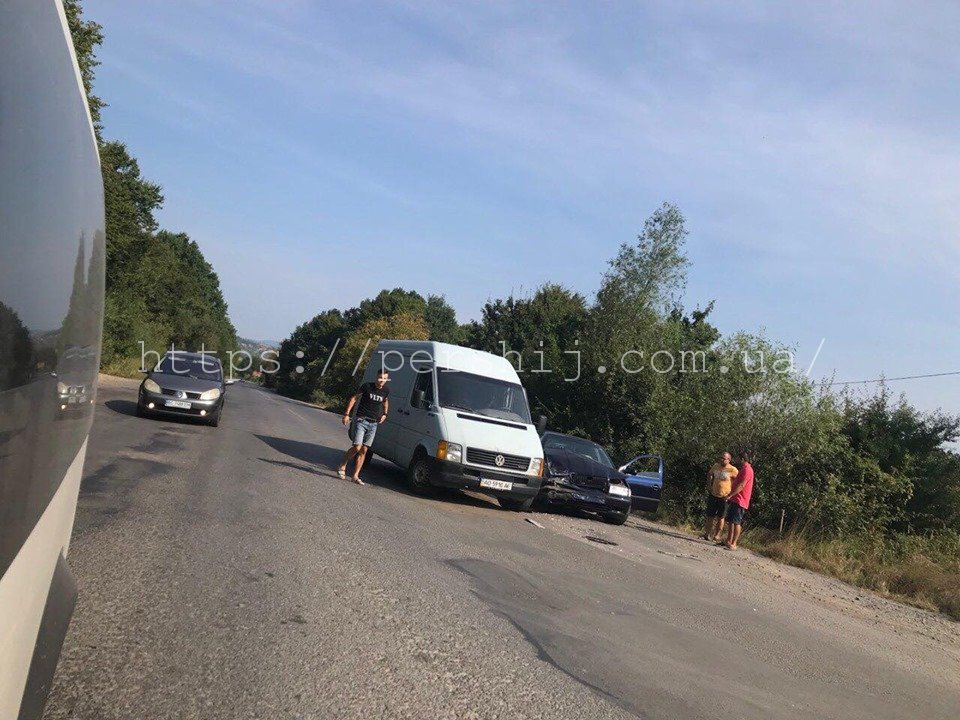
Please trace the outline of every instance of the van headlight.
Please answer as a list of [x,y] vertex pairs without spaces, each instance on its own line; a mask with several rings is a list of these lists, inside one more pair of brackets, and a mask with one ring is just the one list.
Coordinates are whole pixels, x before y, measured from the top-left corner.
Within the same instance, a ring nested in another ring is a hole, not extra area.
[[436,456],[438,459],[453,462],[462,462],[462,446],[458,444],[445,441],[439,441],[437,449]]
[[65,395],[69,393],[69,386],[61,381],[58,381],[57,386],[57,390],[59,395]]
[[147,378],[144,383],[144,389],[149,392],[160,394],[162,391],[160,387],[153,379]]
[[219,388],[215,388],[202,392],[199,399],[202,400],[214,400],[220,397],[221,392]]
[[536,476],[542,476],[543,472],[543,458],[533,458],[531,461],[530,467],[528,471],[528,474]]
[[629,487],[625,485],[619,485],[611,484],[609,488],[609,493],[612,495],[626,497],[630,496],[631,494]]

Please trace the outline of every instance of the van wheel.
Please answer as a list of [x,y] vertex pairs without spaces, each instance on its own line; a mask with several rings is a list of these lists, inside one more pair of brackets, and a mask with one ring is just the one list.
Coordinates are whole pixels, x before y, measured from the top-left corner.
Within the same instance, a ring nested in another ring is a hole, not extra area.
[[529,511],[533,504],[534,498],[528,498],[523,500],[501,496],[497,498],[501,507],[507,510],[522,512]]
[[407,476],[407,484],[409,489],[413,494],[422,495],[429,493],[431,486],[431,480],[432,470],[428,459],[426,455],[422,450],[418,450],[408,469]]

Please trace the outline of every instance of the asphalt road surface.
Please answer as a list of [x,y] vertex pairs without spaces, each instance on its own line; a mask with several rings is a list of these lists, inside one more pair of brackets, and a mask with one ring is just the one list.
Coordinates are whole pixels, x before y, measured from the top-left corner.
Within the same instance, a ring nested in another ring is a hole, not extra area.
[[960,640],[957,624],[743,552],[726,552],[664,527],[637,520],[618,528],[583,518],[506,512],[484,498],[453,492],[427,500],[406,494],[400,469],[377,459],[366,473],[366,488],[337,479],[334,468],[347,439],[337,417],[247,385],[231,387],[220,428],[134,417],[135,383],[110,381],[100,390],[70,558],[81,592],[45,717],[52,719],[441,718],[870,718],[960,718]]

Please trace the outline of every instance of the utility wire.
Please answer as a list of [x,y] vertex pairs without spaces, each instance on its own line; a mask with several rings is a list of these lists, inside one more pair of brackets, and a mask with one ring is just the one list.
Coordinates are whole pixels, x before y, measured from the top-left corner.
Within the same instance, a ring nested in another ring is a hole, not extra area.
[[947,372],[907,376],[884,378],[869,380],[847,381],[834,382],[828,383],[829,386],[844,385],[868,384],[895,381],[917,379],[940,377],[960,375],[960,371]]

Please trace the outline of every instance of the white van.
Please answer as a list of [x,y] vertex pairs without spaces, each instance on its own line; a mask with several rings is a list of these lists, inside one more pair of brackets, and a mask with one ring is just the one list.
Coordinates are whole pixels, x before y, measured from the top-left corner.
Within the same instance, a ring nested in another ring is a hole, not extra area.
[[527,510],[539,490],[544,468],[544,455],[540,439],[546,419],[541,417],[538,428],[532,423],[526,393],[514,368],[505,357],[440,342],[384,340],[378,344],[365,370],[364,381],[373,381],[381,366],[389,372],[389,415],[378,428],[371,450],[407,470],[411,491],[421,494],[433,486],[475,490],[494,495],[505,509]]

